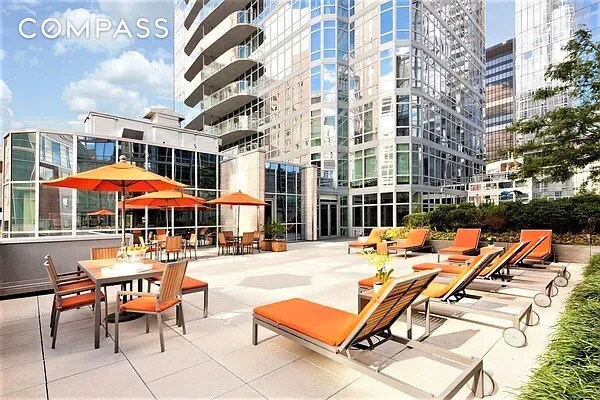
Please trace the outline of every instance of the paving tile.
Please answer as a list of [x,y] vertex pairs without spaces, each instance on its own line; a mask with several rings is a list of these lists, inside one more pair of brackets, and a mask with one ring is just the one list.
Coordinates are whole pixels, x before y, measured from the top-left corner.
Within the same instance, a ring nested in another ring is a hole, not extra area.
[[48,383],[48,390],[50,399],[71,398],[140,398],[147,397],[147,389],[142,381],[128,362],[122,361],[120,362],[74,375]]
[[361,377],[362,375],[361,373],[351,368],[345,366],[317,353],[313,352],[302,359],[330,373],[347,382],[352,382]]
[[14,333],[22,332],[30,330],[39,330],[39,319],[37,316],[35,317],[15,320],[10,322],[0,323],[0,335],[4,335]]
[[35,317],[38,317],[38,306],[37,297],[27,297],[0,301],[0,323],[4,323],[12,321],[27,319]]
[[333,395],[347,385],[345,381],[333,375],[328,373],[306,361],[300,359],[281,368],[250,383],[250,386],[269,399],[298,399],[302,398],[325,399]]
[[39,329],[32,329],[24,331],[6,334],[0,336],[0,350],[8,349],[12,347],[18,347],[33,343],[40,343],[40,334]]
[[218,357],[234,351],[251,344],[252,342],[251,334],[234,326],[228,326],[217,332],[205,336],[191,342],[198,347],[212,358]]
[[22,364],[12,367],[0,370],[0,395],[4,395],[33,387],[45,383],[44,371],[43,366],[43,361],[37,361],[26,364]]
[[42,360],[41,342],[37,340],[23,346],[11,347],[0,350],[0,369],[3,369]]
[[135,369],[145,382],[149,382],[190,367],[197,364],[207,361],[209,357],[197,347],[179,335],[165,327],[165,352],[161,352],[158,332],[155,329],[154,333],[144,334],[136,338],[127,340],[129,347],[122,348],[125,355]]
[[292,354],[269,344],[263,344],[255,346],[250,345],[216,358],[215,360],[244,381],[249,382],[292,362],[298,358]]
[[253,389],[248,385],[245,385],[219,396],[218,399],[226,400],[224,399],[233,400],[256,400],[260,399],[261,400],[266,398]]
[[214,361],[208,361],[206,362],[164,377],[155,381],[149,383],[148,386],[153,394],[158,399],[189,398],[211,399],[223,394],[230,392],[235,389],[244,385],[243,381],[238,378],[226,369]]
[[349,385],[333,395],[327,400],[351,400],[358,399],[362,400],[379,399],[375,395],[363,389],[356,385]]
[[46,394],[46,388],[45,384],[42,384],[26,389],[1,396],[0,397],[1,400],[43,400],[47,399]]

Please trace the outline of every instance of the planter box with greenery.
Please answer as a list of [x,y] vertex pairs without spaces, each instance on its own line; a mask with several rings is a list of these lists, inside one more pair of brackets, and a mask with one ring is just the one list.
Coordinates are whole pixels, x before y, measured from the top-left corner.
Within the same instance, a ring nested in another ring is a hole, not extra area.
[[522,400],[532,400],[597,399],[600,392],[600,371],[599,367],[600,355],[600,336],[597,331],[600,324],[600,255],[595,255],[584,271],[584,279],[573,291],[566,303],[565,309],[559,320],[545,353],[539,358],[539,367],[535,369],[529,381],[520,391],[518,398]]
[[278,221],[273,221],[275,222],[268,223],[264,225],[264,234],[265,238],[261,245],[261,249],[268,251],[280,252],[287,251],[287,243],[285,239],[286,227]]

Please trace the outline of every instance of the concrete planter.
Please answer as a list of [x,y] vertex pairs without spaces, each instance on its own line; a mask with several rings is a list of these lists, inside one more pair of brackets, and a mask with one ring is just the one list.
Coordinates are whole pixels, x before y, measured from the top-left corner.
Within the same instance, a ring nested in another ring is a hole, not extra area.
[[282,252],[287,251],[287,242],[285,241],[279,240],[275,240],[267,239],[269,240],[265,240],[261,241],[261,250],[265,251]]

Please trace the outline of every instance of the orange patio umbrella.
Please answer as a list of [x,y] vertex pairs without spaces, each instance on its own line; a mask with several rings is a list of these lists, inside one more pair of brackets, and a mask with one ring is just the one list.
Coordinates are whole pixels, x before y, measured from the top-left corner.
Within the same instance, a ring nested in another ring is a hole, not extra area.
[[[269,205],[267,203],[261,200],[248,195],[240,191],[229,194],[206,202],[206,204],[225,205],[238,205],[237,216],[237,236],[239,236],[239,228],[240,206],[256,206],[256,207]],[[257,224],[258,226],[258,219]]]
[[[125,199],[127,192],[152,192],[165,190],[180,189],[188,186],[151,172],[145,169],[133,165],[127,162],[124,156],[121,156],[118,163],[101,167],[88,171],[46,182],[43,184],[52,187],[60,187],[94,191],[121,192],[121,198]],[[122,207],[122,246],[126,246],[125,239],[125,205],[123,202]]]
[[169,228],[168,217],[169,208],[185,208],[197,206],[200,209],[210,209],[202,205],[206,200],[200,197],[196,197],[185,193],[179,190],[167,190],[165,191],[152,192],[137,197],[125,200],[125,206],[128,208],[134,208],[147,206],[151,208],[166,208],[166,213],[167,229]]
[[115,212],[106,209],[102,209],[100,210],[88,213],[87,215],[90,216],[114,216],[115,214]]

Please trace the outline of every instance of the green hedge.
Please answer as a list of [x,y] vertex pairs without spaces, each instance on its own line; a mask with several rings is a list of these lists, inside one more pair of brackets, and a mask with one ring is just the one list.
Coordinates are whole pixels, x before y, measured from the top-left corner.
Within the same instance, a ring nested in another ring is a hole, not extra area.
[[478,207],[473,204],[443,205],[428,213],[413,214],[404,219],[405,225],[410,227],[427,225],[438,231],[454,231],[459,228],[478,227],[487,232],[504,232],[519,231],[523,229],[552,229],[554,233],[564,234],[568,233],[577,234],[585,232],[590,218],[596,221],[595,232],[600,233],[600,194],[586,193],[572,197],[555,200],[535,199],[526,204],[518,202],[496,204],[484,204]]
[[600,398],[600,255],[596,255],[591,260],[584,272],[584,279],[572,292],[545,352],[539,359],[540,365],[534,371],[529,381],[520,391],[518,398],[522,400],[554,399],[559,400],[596,399]]

